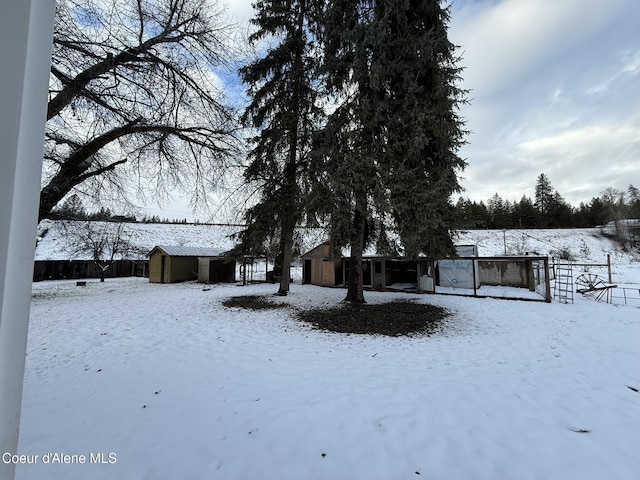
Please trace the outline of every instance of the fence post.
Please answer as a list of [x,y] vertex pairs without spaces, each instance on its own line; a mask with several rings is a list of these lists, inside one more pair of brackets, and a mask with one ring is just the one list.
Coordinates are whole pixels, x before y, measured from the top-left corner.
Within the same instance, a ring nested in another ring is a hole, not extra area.
[[243,286],[246,286],[247,284],[247,277],[246,266],[247,260],[246,256],[243,256],[242,271]]
[[472,280],[474,293],[474,297],[478,296],[477,295],[476,276],[476,260],[473,259],[471,260],[472,264]]
[[611,255],[609,254],[607,254],[607,258],[608,276],[608,281],[609,283],[613,283],[612,279],[611,262]]
[[552,302],[551,292],[550,279],[549,268],[549,264],[548,257],[544,257],[543,262],[544,262],[545,278],[545,300],[548,304]]

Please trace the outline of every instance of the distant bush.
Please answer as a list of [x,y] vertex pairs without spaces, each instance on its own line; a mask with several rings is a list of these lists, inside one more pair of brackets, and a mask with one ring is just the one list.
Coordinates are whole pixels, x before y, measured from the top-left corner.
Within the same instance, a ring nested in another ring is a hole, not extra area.
[[562,247],[564,248],[557,249],[553,249],[549,251],[550,256],[557,258],[562,260],[573,261],[576,259],[569,248],[567,247]]
[[528,242],[526,237],[523,234],[519,241],[515,241],[507,243],[507,254],[514,256],[522,256],[526,255],[532,251],[532,249]]

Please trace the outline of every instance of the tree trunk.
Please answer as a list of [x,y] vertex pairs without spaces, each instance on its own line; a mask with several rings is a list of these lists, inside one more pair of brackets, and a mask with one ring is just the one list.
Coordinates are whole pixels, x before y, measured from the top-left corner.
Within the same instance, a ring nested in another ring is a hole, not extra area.
[[293,235],[295,226],[294,224],[288,225],[292,222],[284,222],[282,226],[282,245],[283,249],[282,256],[282,269],[280,279],[280,284],[278,292],[278,295],[286,296],[288,293],[291,280],[290,275],[290,267],[292,259],[293,241]]
[[[299,120],[301,109],[301,89],[303,85],[302,79],[304,75],[304,70],[302,60],[303,48],[296,51],[293,61],[294,89],[292,99],[292,112],[289,117],[290,125],[288,137],[288,156],[287,163],[284,169],[284,182],[283,186],[285,203],[282,207],[281,214],[281,238],[282,270],[278,295],[287,295],[290,288],[290,268],[293,255],[293,237],[298,217],[298,209],[299,197],[297,189],[297,171],[299,144]],[[306,1],[300,0],[297,21],[298,36],[303,37],[304,23],[306,12]]]
[[351,239],[351,246],[350,265],[347,295],[344,301],[354,303],[366,303],[363,291],[363,255],[365,240],[366,218],[366,195],[358,193],[357,195],[353,221],[353,229]]
[[282,273],[282,267],[284,260],[284,243],[282,237],[282,233],[281,233],[278,245],[278,249],[276,254],[274,258],[274,265],[272,273],[273,275],[271,283],[279,283]]
[[108,268],[110,267],[111,263],[107,265],[102,264],[100,261],[94,261],[94,264],[97,265],[100,270],[100,282],[104,282],[105,280],[105,274]]
[[298,202],[296,184],[297,136],[297,131],[293,131],[290,140],[290,147],[288,163],[285,169],[285,185],[283,186],[286,203],[282,211],[280,251],[278,256],[282,258],[281,267],[280,283],[278,295],[287,295],[289,291],[290,279],[290,268],[293,255],[293,238],[298,215],[296,206]]

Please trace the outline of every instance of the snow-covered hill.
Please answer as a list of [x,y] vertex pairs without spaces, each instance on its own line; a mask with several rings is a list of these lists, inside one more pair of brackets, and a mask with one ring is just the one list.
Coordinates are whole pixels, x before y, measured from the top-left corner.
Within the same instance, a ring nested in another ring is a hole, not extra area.
[[[528,254],[541,255],[570,260],[576,263],[606,263],[609,254],[613,265],[625,279],[622,269],[630,266],[640,269],[640,253],[637,249],[625,251],[622,246],[613,240],[609,230],[601,228],[584,229],[496,230],[473,230],[456,232],[454,240],[457,245],[478,245],[479,256],[523,255]],[[126,236],[143,258],[155,245],[169,245],[216,248],[226,250],[232,249],[236,242],[232,236],[243,227],[197,224],[162,224],[126,223],[125,228]],[[38,239],[35,255],[36,260],[57,260],[78,259],[70,232],[80,227],[81,222],[57,221],[46,220],[40,223],[38,231]],[[301,252],[306,252],[324,241],[325,237],[321,229],[299,231],[299,247]]]
[[617,260],[625,262],[640,260],[640,254],[636,252],[624,251],[621,246],[600,228],[590,228],[586,229],[555,229],[511,230],[472,230],[456,232],[455,243],[459,245],[477,245],[480,256],[522,255],[529,254],[540,255],[571,260],[578,262],[599,262],[606,259],[606,255],[611,255],[613,260]]
[[[244,227],[204,224],[182,224],[124,223],[124,236],[133,246],[132,250],[141,252],[138,257],[142,258],[154,247],[158,245],[164,245],[214,248],[224,250],[231,250],[236,244],[233,235],[241,231]],[[61,221],[43,220],[38,227],[38,235],[35,256],[35,260],[53,260],[90,259],[90,257],[80,258],[76,252],[73,239],[73,232],[83,228],[84,221]],[[298,239],[300,252],[306,252],[324,241],[324,232],[320,229],[307,229],[299,232]],[[93,222],[98,230],[106,222]]]
[[[166,245],[196,247],[207,247],[228,250],[234,247],[235,243],[231,236],[239,231],[241,227],[211,225],[179,224],[124,223],[124,235],[133,245],[133,250],[140,252],[139,256],[144,258],[145,254],[157,245]],[[59,221],[45,220],[39,223],[35,260],[42,260],[90,259],[80,258],[74,253],[73,236],[73,231],[80,229],[85,222],[73,221]],[[95,222],[98,227],[104,222]]]
[[590,228],[586,229],[545,229],[507,230],[473,230],[457,232],[454,240],[457,245],[477,245],[479,256],[523,255],[527,254],[548,256],[558,260],[568,260],[580,266],[578,271],[591,272],[604,278],[608,278],[608,270],[604,268],[582,266],[582,264],[606,264],[609,256],[612,272],[612,280],[619,284],[637,284],[640,280],[640,250],[624,250],[621,245],[612,238],[611,230],[606,228]]

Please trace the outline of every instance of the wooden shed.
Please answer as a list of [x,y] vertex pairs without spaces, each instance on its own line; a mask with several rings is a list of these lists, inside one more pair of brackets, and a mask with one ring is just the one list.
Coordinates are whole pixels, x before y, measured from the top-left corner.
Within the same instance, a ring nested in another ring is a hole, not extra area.
[[337,258],[331,257],[331,247],[329,242],[324,242],[301,256],[303,275],[302,283],[323,286],[330,286],[341,285],[343,282],[343,261],[342,257]]
[[[377,290],[406,290],[426,292],[433,292],[435,287],[434,278],[434,263],[432,259],[422,258],[413,260],[397,257],[389,257],[373,255],[364,255],[363,260],[363,284],[365,288]],[[303,283],[322,286],[345,286],[348,282],[350,267],[350,258],[331,256],[331,247],[329,242],[325,242],[301,256],[303,271]]]
[[207,283],[226,282],[235,282],[236,261],[223,255],[223,251],[213,248],[170,246],[158,246],[153,248],[149,253],[149,281],[153,283],[170,283],[191,280],[196,280]]

